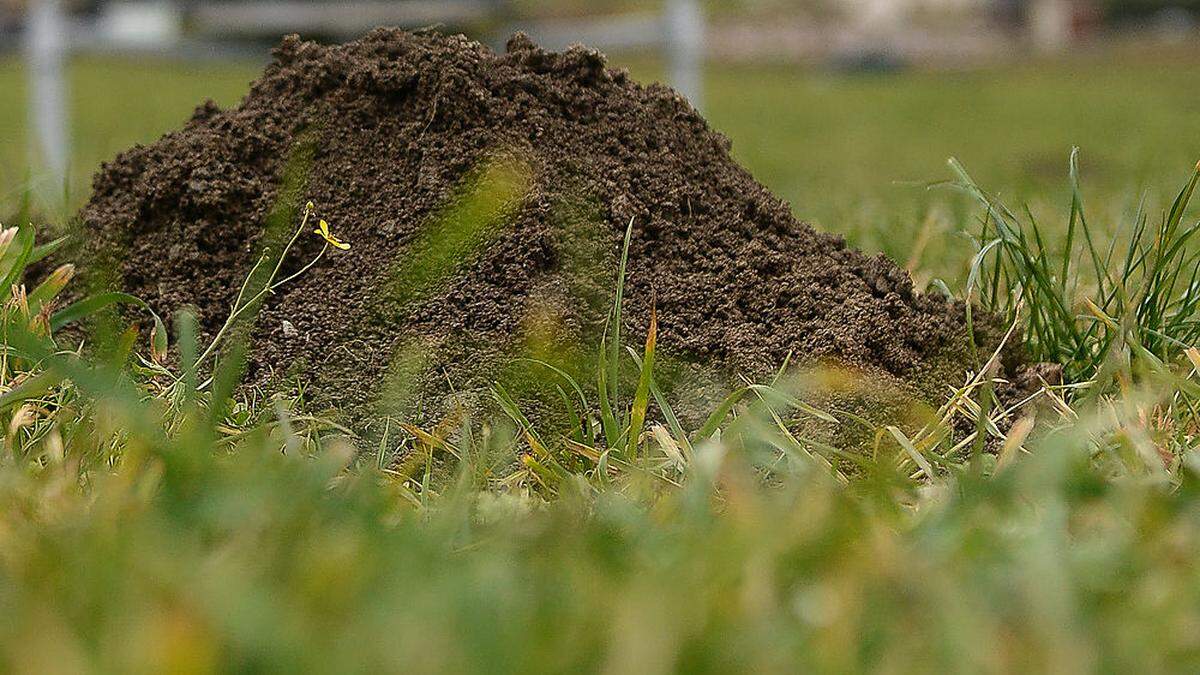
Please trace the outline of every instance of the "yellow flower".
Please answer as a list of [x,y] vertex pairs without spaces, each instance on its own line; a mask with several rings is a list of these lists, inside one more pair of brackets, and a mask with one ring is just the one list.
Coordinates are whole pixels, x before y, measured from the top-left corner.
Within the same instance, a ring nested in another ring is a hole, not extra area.
[[331,245],[342,250],[350,250],[350,244],[341,241],[331,234],[327,221],[322,218],[319,222],[319,228],[313,231],[324,238]]

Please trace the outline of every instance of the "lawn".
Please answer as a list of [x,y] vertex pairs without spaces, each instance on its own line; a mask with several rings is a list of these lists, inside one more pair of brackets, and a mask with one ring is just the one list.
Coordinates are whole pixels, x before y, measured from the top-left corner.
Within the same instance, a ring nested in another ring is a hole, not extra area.
[[[208,382],[192,366],[203,349],[185,311],[169,332],[178,357],[163,360],[162,325],[149,336],[109,329],[83,354],[57,332],[84,317],[106,327],[102,304],[137,301],[108,294],[62,309],[54,300],[72,280],[70,267],[0,305],[0,424],[0,670],[7,672],[889,672],[1196,672],[1200,667],[1200,376],[1196,220],[1189,202],[1200,178],[1200,104],[1192,91],[1200,66],[1172,55],[1130,57],[1113,52],[971,72],[847,75],[799,69],[714,67],[709,76],[709,115],[753,172],[819,226],[909,262],[920,280],[944,277],[949,289],[1004,314],[1038,357],[1066,365],[1066,383],[1043,382],[1036,405],[1002,410],[987,354],[977,374],[947,386],[947,403],[918,429],[878,428],[860,448],[835,448],[798,434],[798,422],[825,414],[797,400],[802,383],[786,377],[747,387],[696,428],[682,428],[654,381],[652,340],[596,350],[624,358],[633,383],[613,377],[596,389],[620,388],[621,407],[579,410],[590,438],[554,438],[526,420],[451,418],[434,429],[398,424],[367,448],[291,400],[235,401],[236,349],[218,350]],[[178,125],[201,98],[235,102],[256,66],[89,59],[71,66],[76,142],[71,203],[84,200],[88,175],[102,159]],[[0,65],[0,203],[9,211],[26,187],[21,73],[12,61]],[[8,288],[44,250],[27,230],[0,232],[0,287]],[[959,157],[983,188],[1029,206],[1038,228],[1018,209],[996,212],[982,238],[991,256],[974,261],[983,194],[945,162]],[[1081,175],[1090,228],[1072,216],[1068,161],[1072,145],[1082,146]],[[1151,206],[1143,227],[1119,217],[1145,193]],[[242,290],[256,299],[277,279],[263,271]],[[960,191],[927,191],[925,182],[956,178]],[[1116,223],[1126,223],[1110,258],[1103,252]]]

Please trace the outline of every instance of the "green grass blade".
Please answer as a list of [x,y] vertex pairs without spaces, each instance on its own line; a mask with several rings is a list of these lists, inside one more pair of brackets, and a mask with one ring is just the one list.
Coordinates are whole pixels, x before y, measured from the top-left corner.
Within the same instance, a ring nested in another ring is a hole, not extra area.
[[46,258],[58,250],[69,240],[69,236],[62,236],[50,242],[35,246],[30,254],[27,264],[33,264]]
[[712,437],[718,430],[732,411],[734,406],[747,394],[751,391],[750,387],[743,387],[730,393],[722,401],[709,415],[704,424],[693,436],[693,443],[698,444]]
[[631,218],[626,229],[618,269],[615,297],[611,313],[610,331],[611,343],[609,347],[607,365],[609,370],[607,377],[609,404],[615,410],[620,410],[619,395],[619,368],[621,348],[622,313],[629,250],[631,242],[634,219]]
[[631,457],[637,456],[640,443],[640,437],[646,417],[653,378],[653,368],[657,337],[657,324],[656,313],[652,307],[645,345],[644,359],[640,371],[639,381],[635,394],[630,414],[630,421],[627,439],[627,454]]

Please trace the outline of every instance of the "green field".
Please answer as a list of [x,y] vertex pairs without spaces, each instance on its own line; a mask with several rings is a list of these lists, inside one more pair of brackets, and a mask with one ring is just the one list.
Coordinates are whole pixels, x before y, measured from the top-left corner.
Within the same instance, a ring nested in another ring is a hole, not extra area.
[[[860,447],[835,449],[796,430],[824,413],[796,399],[805,383],[785,377],[747,387],[695,429],[680,426],[654,380],[652,341],[608,345],[598,353],[620,355],[631,382],[600,380],[621,404],[571,409],[600,440],[552,436],[509,409],[498,419],[448,418],[434,429],[397,425],[370,447],[292,401],[235,398],[236,348],[198,344],[188,316],[147,336],[125,331],[102,306],[116,295],[66,307],[54,303],[71,276],[68,268],[0,305],[0,429],[0,671],[21,673],[390,672],[1195,672],[1200,669],[1200,328],[1200,232],[1191,198],[1200,179],[1200,62],[1180,54],[1104,54],[966,72],[840,75],[808,69],[712,67],[707,114],[755,174],[819,226],[910,264],[919,281],[946,278],[948,289],[1009,318],[1036,358],[1065,365],[1065,383],[1044,382],[1035,403],[1004,409],[987,353],[970,379],[947,384],[947,403],[915,428],[873,427]],[[76,146],[70,202],[81,204],[93,167],[122,148],[176,127],[201,98],[234,103],[257,67],[87,59],[71,66]],[[15,212],[21,194],[49,187],[27,179],[22,73],[11,60],[0,69],[0,213]],[[0,287],[9,288],[44,251],[26,228],[0,235]],[[994,213],[982,235],[972,183],[958,175],[958,191],[925,189],[926,183],[954,178],[950,155],[1013,209]],[[1074,216],[1067,158],[1080,145],[1082,194]],[[94,318],[96,339],[80,352],[69,325]],[[247,284],[249,298],[268,291],[274,277]],[[193,363],[215,353],[212,380]],[[158,359],[168,332],[179,358]],[[1130,214],[1145,195],[1145,221]],[[868,424],[839,413],[837,424]],[[547,375],[547,391],[567,382]]]

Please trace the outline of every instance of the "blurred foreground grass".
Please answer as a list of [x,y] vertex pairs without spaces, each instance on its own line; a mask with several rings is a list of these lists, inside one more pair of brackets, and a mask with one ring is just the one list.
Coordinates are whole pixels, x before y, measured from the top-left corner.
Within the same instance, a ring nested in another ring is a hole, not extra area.
[[[259,436],[228,447],[193,435],[146,446],[138,436],[117,466],[83,471],[71,452],[34,473],[6,466],[0,476],[0,660],[10,672],[570,672],[659,673],[672,672],[1193,672],[1200,664],[1200,573],[1200,495],[1193,463],[1174,482],[1095,458],[1085,435],[1070,431],[1031,445],[1032,456],[987,479],[967,473],[925,485],[880,465],[872,477],[843,487],[814,465],[798,462],[776,472],[777,485],[767,490],[738,445],[710,444],[683,487],[665,490],[649,477],[598,490],[582,476],[571,480],[550,504],[517,492],[489,492],[470,477],[416,508],[398,495],[395,480],[373,469],[341,470],[347,455],[333,441],[311,449],[313,457],[280,454],[281,443]],[[1081,424],[1120,432],[1122,426],[1089,416]]]

